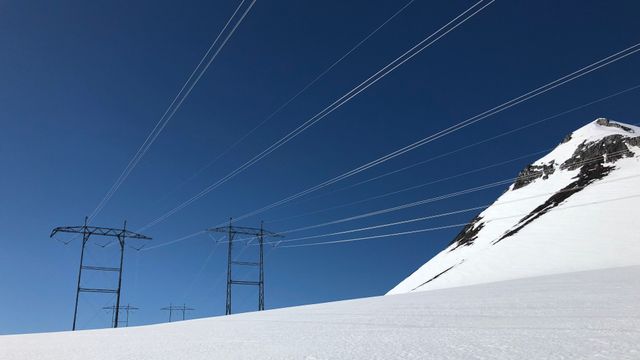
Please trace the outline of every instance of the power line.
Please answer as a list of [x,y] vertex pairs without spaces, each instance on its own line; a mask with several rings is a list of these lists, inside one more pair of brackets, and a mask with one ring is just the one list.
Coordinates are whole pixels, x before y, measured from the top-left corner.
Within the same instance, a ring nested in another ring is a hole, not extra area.
[[341,231],[307,236],[281,241],[275,242],[274,245],[284,242],[294,242],[319,238],[348,234],[358,232],[373,230],[381,228],[389,227],[407,224],[415,222],[430,220],[437,218],[455,215],[488,208],[491,204],[490,204],[457,210],[415,218],[382,224]]
[[401,13],[416,0],[410,0],[380,25],[367,35],[349,50],[325,69],[302,88],[294,95],[285,102],[249,131],[243,135],[213,159],[194,173],[193,175],[176,187],[179,188],[193,179],[217,162],[221,158],[241,143],[247,138],[287,107],[291,103],[321,79],[335,67],[356,50],[386,25]]
[[311,193],[357,174],[368,169],[381,164],[406,153],[480,121],[530,99],[536,97],[562,85],[579,78],[603,67],[618,61],[639,51],[640,51],[640,42],[623,50],[617,52],[571,73],[555,80],[499,105],[442,130],[363,165],[305,190],[256,210],[235,218],[236,221],[244,219],[261,213]]
[[191,234],[183,236],[177,239],[167,242],[154,246],[144,248],[142,251],[146,251],[155,249],[163,247],[179,242],[189,239],[202,234],[206,233],[206,231],[205,230],[201,230]]
[[312,243],[292,245],[286,245],[282,246],[278,245],[279,248],[289,248],[300,247],[313,246],[333,244],[351,242],[382,238],[414,234],[454,228],[465,226],[468,223],[460,223],[458,224],[454,224],[428,228],[408,231],[394,233],[388,234],[374,235],[370,236],[338,240]]
[[[406,209],[459,196],[493,188],[498,186],[510,184],[519,177],[510,178],[452,192],[425,199],[399,205],[388,208],[373,211],[357,215],[312,225],[305,226],[280,232],[282,234],[288,234],[342,223],[350,221],[357,220],[373,216]],[[201,230],[196,232],[162,244],[144,249],[149,250],[174,244],[191,238],[204,232]],[[575,166],[583,165],[600,160],[603,156],[596,156],[594,157],[585,159],[576,163]],[[376,196],[382,197],[405,191],[411,188],[407,188]],[[607,154],[607,156],[613,156],[625,153],[628,150],[621,150]],[[439,217],[448,215],[449,213],[430,215],[433,217]],[[463,212],[467,210],[475,210],[475,207],[470,209],[456,210],[456,212]],[[526,179],[535,177],[535,175],[520,177]],[[437,182],[447,180],[447,178],[434,181]],[[421,186],[426,184],[416,185]],[[472,171],[480,170],[478,169]]]
[[379,195],[377,195],[354,201],[325,208],[305,213],[299,214],[285,218],[268,221],[268,223],[273,223],[303,217],[354,205],[398,194],[435,184],[461,177],[500,166],[526,158],[548,152],[550,149],[543,150],[521,156],[500,162],[467,171],[453,175],[441,178],[424,183],[389,192]]
[[[430,158],[362,181],[346,186],[336,190],[306,199],[314,199],[342,191],[404,171],[409,169],[470,148],[505,136],[541,123],[584,108],[591,105],[604,101],[640,88],[640,84],[631,87],[606,96],[572,108],[545,118],[482,140]],[[548,152],[554,148],[548,148],[507,160],[442,178],[399,190],[355,201],[308,212],[270,221],[266,221],[266,223],[273,223],[297,218],[337,209],[373,200],[420,188],[485,170],[510,163],[518,160]]]
[[328,226],[361,219],[373,216],[380,215],[410,208],[460,196],[476,192],[493,188],[498,186],[511,184],[513,178],[503,180],[479,186],[458,191],[409,203],[399,205],[392,207],[365,213],[318,224],[301,227],[282,232],[283,234],[287,233],[298,232],[311,229]]
[[212,258],[218,247],[219,243],[217,240],[213,239],[214,240],[214,244],[212,248],[207,257],[206,257],[197,273],[193,276],[189,284],[185,290],[183,294],[183,300],[185,300],[187,296],[193,287],[200,276],[204,271],[206,267],[209,263]]
[[[360,241],[383,238],[400,236],[421,233],[466,226],[469,223],[461,223],[421,229],[387,234],[376,235],[354,238],[336,240],[330,241],[311,243],[291,245],[278,246],[278,248],[290,248],[325,245],[333,244],[346,243]],[[640,194],[599,201],[556,208],[553,210],[559,211],[577,207],[588,206],[608,202],[617,201],[640,197]],[[491,221],[500,220],[519,217],[529,215],[525,213],[521,214],[486,219],[486,221]]]
[[234,170],[178,206],[147,224],[141,229],[146,229],[162,221],[191,204],[236,176],[291,140],[322,119],[380,80],[406,62],[427,48],[474,16],[496,0],[492,0],[480,7],[484,0],[480,0],[455,18],[384,67],[354,88],[309,119],[263,151]]
[[[455,197],[512,183],[515,180],[519,178],[517,177],[502,180],[478,186],[457,191],[442,195],[399,205],[383,209],[343,218],[318,224],[301,227],[281,232],[281,234],[288,234],[341,223],[347,222],[373,216],[401,210]],[[578,166],[601,160],[602,156],[597,156],[575,163]],[[609,156],[613,156],[627,152],[627,150],[616,151],[606,155]],[[522,179],[535,178],[533,174],[529,176],[522,177]],[[611,182],[616,180],[598,182],[601,183]]]
[[[596,104],[627,93],[640,88],[640,84],[633,86],[608,95],[561,112],[525,125],[504,132],[494,136],[489,137],[479,141],[432,157],[389,172],[384,173],[335,190],[307,198],[300,202],[303,202],[319,198],[349,189],[396,174],[439,159],[492,141],[545,122],[565,115],[585,108],[592,105]],[[274,222],[280,220],[273,220],[267,222]]]
[[[256,0],[253,0],[245,10],[213,54],[199,72],[199,70],[218,42],[234,18],[242,7],[246,0],[242,0],[204,55],[196,67],[185,82],[180,90],[140,147],[134,156],[129,162],[115,182],[96,207],[89,217],[91,220],[100,212],[126,179],[152,145],[184,101],[215,59],[256,2]],[[188,85],[192,79],[194,80]]]
[[[478,186],[452,192],[434,197],[395,206],[335,220],[307,226],[292,229],[280,232],[280,234],[288,234],[337,224],[365,218],[373,216],[401,210],[447,199],[475,192],[489,189],[503,185],[510,184],[520,177],[514,177]],[[183,241],[196,235],[202,233],[202,230],[197,232],[147,249],[151,249],[161,247],[177,243]],[[585,159],[575,164],[577,166],[587,164],[599,160],[604,156],[596,156],[594,157]],[[628,150],[621,150],[607,154],[607,156],[613,156],[625,153]],[[440,217],[449,215],[452,212],[437,214],[429,216],[432,218]],[[457,213],[478,209],[476,207],[472,208],[453,211]],[[534,178],[535,174],[519,178],[523,179]],[[386,196],[391,193],[387,193],[380,196]],[[609,181],[603,181],[599,183],[605,183]],[[523,200],[531,198],[523,198]],[[545,193],[544,195],[550,195]],[[405,189],[399,190],[404,191]]]

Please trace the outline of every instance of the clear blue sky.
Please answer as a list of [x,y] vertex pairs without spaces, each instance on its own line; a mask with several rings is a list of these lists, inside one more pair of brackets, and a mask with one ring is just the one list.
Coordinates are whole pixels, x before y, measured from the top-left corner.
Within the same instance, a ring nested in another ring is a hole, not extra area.
[[[78,225],[94,208],[152,128],[235,7],[236,1],[8,1],[0,2],[0,163],[3,169],[0,178],[0,334],[70,329],[80,248],[78,240],[66,246],[48,237],[53,226]],[[158,245],[245,213],[331,178],[640,41],[637,1],[542,1],[499,1],[282,148],[220,188],[146,232]],[[417,1],[272,120],[201,175],[184,184],[191,175],[263,119],[403,5],[405,1],[259,1],[161,136],[94,223],[105,226],[119,226],[125,218],[135,230],[179,204],[240,165],[472,4],[468,1]],[[266,308],[273,308],[383,294],[448,244],[458,229],[338,245],[269,250],[266,261]],[[284,206],[241,223],[250,226],[390,192],[552,147],[567,133],[601,115],[631,124],[640,121],[640,91],[633,91],[514,134],[350,190]],[[132,316],[131,325],[161,322],[168,316],[158,309],[171,303],[185,303],[197,309],[191,316],[201,317],[224,314],[224,251],[220,245],[206,263],[214,242],[206,234],[167,247],[138,252],[127,249],[122,300],[143,309]],[[640,83],[640,55],[635,55],[325,190],[329,191],[405,166],[529,123]],[[515,176],[533,157],[402,194],[339,209],[266,224],[273,231],[283,231],[418,200]],[[500,187],[440,202],[297,234],[311,235],[400,220],[489,203],[505,189]],[[114,303],[108,295],[81,297],[79,328],[107,327],[111,319],[100,307]],[[364,233],[369,235],[466,222],[476,214],[465,214]],[[87,258],[91,264],[110,265],[115,259],[111,250],[89,245]],[[234,304],[239,312],[256,308],[255,291],[239,290]],[[101,273],[88,277],[86,285],[111,284]]]

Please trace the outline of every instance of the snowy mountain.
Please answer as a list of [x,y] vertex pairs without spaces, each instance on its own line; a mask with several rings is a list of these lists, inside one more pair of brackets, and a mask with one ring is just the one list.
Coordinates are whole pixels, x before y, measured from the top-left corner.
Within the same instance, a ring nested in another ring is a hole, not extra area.
[[254,359],[258,360],[311,359],[404,359],[637,359],[640,352],[640,308],[637,304],[640,291],[640,266],[563,274],[440,290],[353,300],[138,327],[84,331],[0,336],[0,360],[167,360]]
[[515,182],[493,204],[478,215],[453,239],[450,245],[387,293],[395,294],[460,286],[559,273],[635,265],[640,265],[640,230],[638,212],[640,201],[640,128],[600,118],[565,137],[555,149],[520,172]]

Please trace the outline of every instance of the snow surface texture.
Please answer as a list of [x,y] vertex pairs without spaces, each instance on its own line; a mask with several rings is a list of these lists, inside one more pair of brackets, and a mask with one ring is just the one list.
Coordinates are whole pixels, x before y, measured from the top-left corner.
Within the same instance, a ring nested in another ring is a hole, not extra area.
[[640,266],[634,266],[523,279],[447,289],[345,301],[149,326],[86,331],[0,336],[0,359],[5,360],[144,360],[279,359],[581,359],[640,359]]
[[640,234],[637,215],[640,202],[640,128],[600,118],[570,134],[551,152],[523,170],[513,185],[488,208],[479,214],[454,240],[450,245],[387,293],[395,294],[460,286],[560,273],[625,266],[640,265]]

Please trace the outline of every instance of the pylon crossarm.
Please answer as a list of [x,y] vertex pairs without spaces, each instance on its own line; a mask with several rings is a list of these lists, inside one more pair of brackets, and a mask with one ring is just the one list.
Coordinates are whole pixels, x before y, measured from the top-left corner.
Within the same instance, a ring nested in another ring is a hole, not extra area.
[[67,233],[78,233],[90,235],[106,236],[115,237],[122,237],[134,239],[151,240],[150,237],[127,230],[123,229],[107,228],[103,227],[89,226],[66,226],[64,227],[57,227],[52,230],[50,237],[52,237],[58,233],[62,232]]
[[227,226],[223,227],[216,227],[207,229],[208,232],[218,232],[227,233],[230,229],[235,234],[241,234],[246,235],[257,236],[261,234],[265,237],[282,237],[284,236],[274,232],[268,231],[258,228],[247,227],[239,226]]

